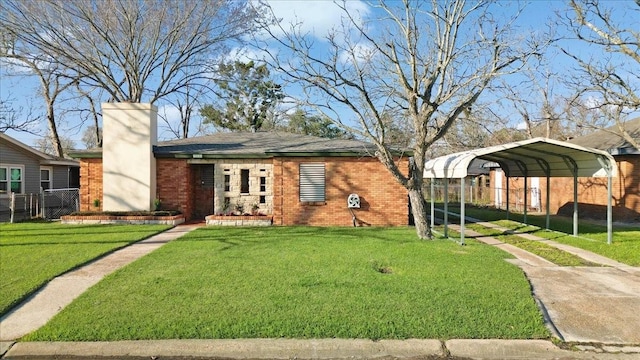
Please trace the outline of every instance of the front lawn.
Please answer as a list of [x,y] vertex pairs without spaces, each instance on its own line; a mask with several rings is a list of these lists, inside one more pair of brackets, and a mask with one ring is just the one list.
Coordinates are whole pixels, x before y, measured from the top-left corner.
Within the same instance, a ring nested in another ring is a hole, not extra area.
[[342,228],[274,227],[270,228],[202,228],[166,245],[111,275],[90,289],[39,330],[24,339],[31,341],[108,341],[130,339],[284,338],[359,338],[382,339],[427,338],[544,338],[549,335],[532,297],[530,287],[521,270],[505,261],[509,254],[471,240],[464,248],[449,240],[419,241],[413,228]]
[[16,224],[0,224],[0,314],[4,313],[23,299],[53,278],[90,260],[128,244],[142,239],[168,228],[167,226],[128,225],[124,226],[108,225],[63,225],[55,223],[20,223]]

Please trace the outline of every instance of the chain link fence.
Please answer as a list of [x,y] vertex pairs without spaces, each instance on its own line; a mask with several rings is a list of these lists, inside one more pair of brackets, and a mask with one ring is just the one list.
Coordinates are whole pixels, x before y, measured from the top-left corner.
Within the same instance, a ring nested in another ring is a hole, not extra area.
[[0,222],[16,222],[28,220],[36,218],[42,218],[50,220],[54,219],[58,219],[62,216],[75,212],[79,210],[79,189],[75,188],[71,189],[55,189],[47,190],[39,194],[21,194],[11,193],[6,196],[0,197]]

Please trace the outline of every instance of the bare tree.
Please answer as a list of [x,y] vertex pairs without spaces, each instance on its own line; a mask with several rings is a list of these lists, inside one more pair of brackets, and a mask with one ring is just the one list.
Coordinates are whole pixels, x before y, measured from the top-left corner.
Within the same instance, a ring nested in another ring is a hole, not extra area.
[[[307,101],[349,131],[372,142],[377,148],[375,155],[401,185],[408,190],[418,236],[423,239],[432,237],[427,220],[426,204],[422,191],[424,162],[427,149],[442,137],[464,111],[472,106],[497,77],[516,71],[533,54],[537,53],[539,45],[530,34],[521,38],[514,38],[513,20],[519,13],[515,10],[512,18],[492,13],[489,1],[467,2],[463,0],[450,0],[414,1],[407,0],[400,2],[380,2],[375,5],[375,10],[367,14],[359,14],[349,10],[347,2],[338,3],[344,14],[342,26],[333,30],[322,40],[327,49],[317,50],[312,37],[302,31],[299,24],[265,29],[279,46],[294,54],[289,60],[282,58],[284,52],[272,51],[269,62],[292,81],[303,87]],[[398,165],[396,153],[390,144],[387,123],[384,114],[393,114],[411,127],[413,156],[408,173]],[[351,117],[342,116],[346,110]]]
[[522,129],[528,138],[543,137],[564,140],[577,135],[575,123],[567,120],[567,102],[565,98],[559,95],[559,85],[562,81],[557,73],[552,72],[548,61],[542,61],[528,67],[521,72],[519,81],[502,81],[495,91],[498,99],[495,103],[490,105],[497,118],[507,117],[501,120],[506,123],[516,121],[518,129]]
[[230,40],[238,40],[253,28],[259,15],[259,9],[245,1],[221,0],[186,1],[132,0],[107,0],[103,1],[85,0],[68,1],[60,0],[5,0],[0,13],[0,31],[13,37],[24,47],[30,48],[32,54],[45,55],[72,71],[82,84],[91,88],[103,88],[112,101],[140,102],[144,100],[151,103],[170,94],[178,93],[187,86],[196,83],[207,74],[207,65],[213,55],[219,53]]
[[0,99],[0,132],[4,133],[10,130],[20,132],[24,132],[36,135],[36,127],[40,121],[40,116],[35,115],[33,107],[26,108],[23,106],[14,106],[14,100],[8,98]]
[[[578,67],[574,76],[567,77],[569,85],[576,91],[573,101],[575,106],[597,111],[606,120],[606,125],[596,126],[587,123],[580,125],[603,129],[610,125],[615,125],[616,133],[637,149],[640,149],[640,141],[629,134],[625,126],[628,115],[640,112],[640,28],[637,21],[640,16],[640,1],[626,2],[622,8],[620,2],[610,3],[593,0],[570,0],[570,9],[562,22],[568,27],[579,41],[590,46],[590,55],[581,55],[566,49],[562,51],[573,59]],[[592,56],[594,48],[597,52]]]
[[205,94],[209,89],[205,87],[196,87],[186,86],[181,95],[174,98],[166,100],[166,106],[173,108],[178,112],[178,119],[173,119],[170,111],[159,112],[158,115],[163,123],[165,128],[177,139],[183,139],[193,135],[190,133],[193,126],[192,121],[194,118],[199,119],[198,110],[201,106],[201,102],[205,99]]
[[98,95],[95,99],[92,91],[83,89],[77,81],[76,84],[76,90],[81,98],[87,101],[88,109],[79,109],[83,113],[83,117],[87,116],[91,118],[92,125],[88,126],[83,133],[82,137],[83,143],[89,148],[97,147],[101,149],[103,141],[101,124],[102,114],[99,110],[99,104],[95,100],[102,98],[102,91],[98,91]]
[[75,142],[71,139],[67,137],[62,136],[55,140],[57,144],[51,136],[52,135],[48,135],[35,140],[34,147],[40,151],[55,156],[62,157],[64,156],[57,155],[58,150],[57,147],[61,146],[63,150],[63,153],[67,153],[70,151],[75,149]]
[[64,72],[57,63],[53,62],[46,56],[35,56],[28,53],[25,49],[17,47],[15,42],[9,42],[5,41],[0,49],[0,59],[4,62],[13,62],[13,65],[27,69],[30,75],[36,76],[40,84],[40,91],[45,107],[48,130],[47,138],[53,150],[52,154],[60,157],[64,156],[64,150],[59,136],[56,114],[56,103],[62,93],[74,85],[76,81]]

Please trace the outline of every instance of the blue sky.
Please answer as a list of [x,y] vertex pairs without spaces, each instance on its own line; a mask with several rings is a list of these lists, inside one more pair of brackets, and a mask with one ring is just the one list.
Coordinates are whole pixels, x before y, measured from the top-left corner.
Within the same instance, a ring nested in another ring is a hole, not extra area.
[[[301,21],[305,29],[317,36],[318,51],[322,51],[323,42],[321,38],[330,29],[339,24],[341,14],[339,9],[326,0],[317,0],[313,1],[303,0],[271,0],[269,2],[278,18],[282,18],[285,24],[296,20]],[[0,74],[0,98],[5,99],[16,99],[14,106],[21,106],[25,108],[22,115],[26,115],[26,108],[32,105],[37,107],[41,102],[37,80],[24,77],[8,77],[4,68]],[[518,21],[519,29],[524,33],[543,30],[549,22],[555,21],[555,11],[563,11],[568,7],[564,1],[532,1],[528,3]],[[82,148],[81,136],[83,128],[79,126],[79,120],[72,115],[67,115],[61,127],[61,132],[75,141],[77,147]],[[571,63],[566,56],[558,54],[557,49],[552,49],[548,54],[555,71],[559,73],[566,72]],[[346,3],[349,8],[366,14],[372,10],[368,7],[366,3],[358,0],[351,0]],[[23,133],[10,132],[8,134],[30,145],[34,143],[36,137]],[[562,46],[570,47],[573,51],[587,52],[591,50],[579,43],[571,41],[565,41]],[[175,110],[158,103],[161,112],[165,112],[170,116]],[[509,8],[517,6],[517,4],[505,0],[497,5]],[[46,125],[44,121],[38,131],[46,134]],[[609,1],[614,6],[623,5],[623,1]],[[161,130],[159,136],[167,138],[171,135]],[[241,58],[240,51],[233,51],[234,56]],[[249,50],[249,54],[256,55],[254,50]],[[290,90],[295,96],[295,88]]]

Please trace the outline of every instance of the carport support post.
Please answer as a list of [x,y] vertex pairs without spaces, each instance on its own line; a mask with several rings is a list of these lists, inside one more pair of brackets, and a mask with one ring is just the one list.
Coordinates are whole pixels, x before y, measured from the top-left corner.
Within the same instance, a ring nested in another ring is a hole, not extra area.
[[610,168],[607,172],[607,190],[608,194],[607,201],[607,243],[610,244],[612,243],[612,179],[611,172]]
[[505,176],[506,182],[506,220],[509,220],[509,209],[510,195],[509,197],[510,192],[509,177],[507,176]]
[[461,240],[461,245],[465,245],[465,179],[463,176],[461,179],[461,188],[460,192],[461,196],[460,205],[460,220],[461,236],[460,234]]
[[573,221],[573,235],[576,236],[578,235],[578,186],[577,175],[577,171],[574,171],[573,181],[574,189],[573,188],[574,196],[574,202]]
[[435,179],[431,177],[430,182],[430,192],[431,208],[430,206],[431,213],[431,217],[430,221],[431,225],[431,229],[433,229],[435,224],[434,218],[435,214],[434,203],[434,183]]
[[529,197],[527,184],[528,178],[527,173],[525,171],[524,178],[524,202],[523,223],[527,225],[527,219],[528,195]]
[[550,178],[549,174],[547,174],[546,179],[546,229],[549,230],[550,226]]
[[448,237],[448,180],[445,176],[444,181],[444,235],[447,239]]

